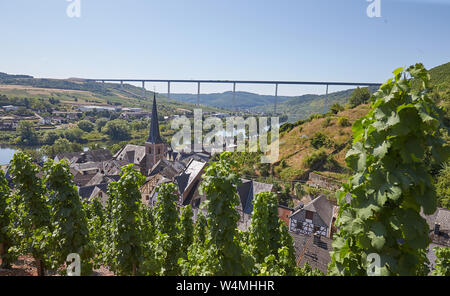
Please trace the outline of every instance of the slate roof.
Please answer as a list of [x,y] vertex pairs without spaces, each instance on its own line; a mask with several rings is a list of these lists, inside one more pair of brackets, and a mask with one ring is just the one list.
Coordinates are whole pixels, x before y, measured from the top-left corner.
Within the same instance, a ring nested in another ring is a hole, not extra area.
[[328,265],[331,260],[330,252],[332,249],[332,239],[322,236],[321,235],[320,240],[315,240],[313,235],[308,235],[298,234],[290,232],[294,242],[295,255],[298,262],[300,256],[307,246],[307,248],[299,264],[300,267],[302,267],[308,262],[310,266],[314,269],[316,268],[326,274],[328,270]]
[[430,215],[424,215],[422,210],[421,215],[426,221],[429,226],[430,231],[434,230],[435,224],[439,224],[440,226],[440,230],[441,232],[450,233],[450,210],[442,208],[438,208],[434,214]]
[[114,159],[120,161],[128,161],[128,163],[133,163],[139,165],[144,159],[146,154],[145,150],[145,146],[141,146],[128,144],[125,147],[114,155]]
[[148,136],[147,142],[153,144],[159,144],[163,143],[163,141],[160,134],[158,118],[156,100],[156,93],[154,93],[153,104],[152,114],[151,121],[149,137]]
[[263,192],[271,192],[274,186],[271,184],[262,183],[251,180],[241,179],[241,184],[237,188],[237,192],[240,198],[242,209],[244,213],[251,215],[253,211],[253,201],[256,195]]
[[78,191],[81,198],[82,197],[84,199],[88,199],[94,196],[91,195],[95,192],[93,191],[97,192],[99,191],[95,189],[97,188],[106,193],[107,191],[108,184],[104,183],[100,184],[89,186],[80,187]]
[[154,165],[149,174],[149,176],[153,176],[159,173],[166,177],[171,179],[182,172],[185,168],[184,164],[180,162],[174,162],[167,160],[163,158],[164,159],[161,159]]
[[112,155],[110,151],[107,149],[99,149],[97,150],[91,150],[84,152],[67,153],[59,154],[55,157],[55,161],[59,161],[63,159],[66,159],[73,163],[99,162],[106,161],[112,159]]
[[317,213],[322,220],[329,225],[331,225],[332,217],[333,219],[334,209],[334,205],[329,201],[325,195],[319,195],[318,197],[307,204],[302,208],[299,209],[293,213],[290,217],[294,216],[295,215],[301,211],[305,210]]
[[206,165],[206,163],[197,161],[192,159],[191,160],[186,167],[186,168],[180,175],[175,178],[177,182],[179,189],[179,191],[182,195],[188,187],[189,188],[192,183],[198,176],[203,170]]

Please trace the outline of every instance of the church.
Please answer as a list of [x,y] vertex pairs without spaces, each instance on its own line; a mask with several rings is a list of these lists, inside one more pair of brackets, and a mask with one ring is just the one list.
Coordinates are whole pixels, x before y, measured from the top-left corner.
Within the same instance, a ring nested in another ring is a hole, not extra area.
[[162,139],[160,133],[156,100],[156,94],[154,94],[150,129],[148,138],[146,141],[145,146],[132,145],[128,144],[114,155],[114,159],[127,161],[136,165],[144,176],[149,176],[154,166],[162,159],[168,159],[168,146]]

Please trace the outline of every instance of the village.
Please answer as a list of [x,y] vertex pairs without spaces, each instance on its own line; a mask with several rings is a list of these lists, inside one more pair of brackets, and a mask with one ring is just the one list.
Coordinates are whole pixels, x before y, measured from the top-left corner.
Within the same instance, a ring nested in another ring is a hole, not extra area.
[[[122,167],[131,164],[146,177],[145,183],[140,189],[143,203],[150,207],[155,206],[158,197],[155,189],[161,184],[172,183],[176,185],[178,198],[177,205],[179,209],[189,205],[194,209],[194,222],[199,212],[207,213],[201,206],[206,199],[199,189],[204,171],[209,161],[215,156],[205,151],[188,153],[173,151],[169,144],[164,142],[160,133],[157,105],[154,97],[153,104],[153,109],[151,113],[143,112],[137,108],[132,110],[122,109],[122,116],[142,115],[150,117],[151,121],[148,137],[144,146],[128,144],[113,154],[107,149],[90,150],[83,152],[62,153],[55,156],[54,161],[67,160],[80,196],[84,200],[88,202],[99,197],[104,205],[108,199],[108,184],[119,180]],[[280,204],[278,208],[278,216],[289,228],[289,232],[293,239],[297,265],[301,267],[308,263],[311,267],[316,268],[325,274],[328,270],[328,265],[331,260],[330,253],[332,249],[333,234],[338,230],[334,223],[338,217],[339,209],[335,202],[331,201],[323,194],[315,196],[305,196],[292,208]],[[241,184],[237,187],[240,203],[237,209],[240,215],[238,229],[244,231],[249,230],[253,208],[253,200],[258,193],[267,192],[277,193],[274,185],[259,182],[249,179],[241,179]],[[427,216],[423,215],[429,226],[429,236],[432,241],[427,255],[432,266],[436,257],[432,248],[436,246],[450,246],[450,210],[439,208],[433,215]],[[309,176],[308,185],[314,187],[337,191],[341,185],[332,179],[311,172]],[[77,112],[62,113],[55,113],[56,118],[76,118]],[[6,176],[11,180],[7,166],[5,166]],[[347,195],[346,202],[351,203],[351,196]]]

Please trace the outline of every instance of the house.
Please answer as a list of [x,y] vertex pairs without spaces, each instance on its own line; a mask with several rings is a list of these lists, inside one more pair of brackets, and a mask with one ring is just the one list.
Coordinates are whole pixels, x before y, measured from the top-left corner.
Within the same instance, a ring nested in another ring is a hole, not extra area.
[[4,117],[0,117],[0,130],[16,130],[18,126],[18,122],[20,122],[13,116],[2,116]]
[[238,228],[244,231],[248,230],[251,223],[251,218],[253,211],[253,201],[256,195],[263,192],[273,192],[273,185],[271,184],[262,183],[251,180],[241,179],[242,182],[240,186],[237,187],[237,191],[240,199],[240,203],[237,208],[240,215],[240,219],[238,223]]
[[157,174],[150,177],[148,177],[145,183],[141,188],[140,190],[142,198],[142,202],[146,205],[153,208],[156,204],[158,195],[156,192],[156,189],[159,185],[168,183],[172,183],[172,180],[166,178],[160,174]]
[[289,225],[289,218],[292,214],[294,211],[295,210],[288,207],[282,205],[278,205],[278,216],[288,227]]
[[315,233],[318,233],[323,236],[327,237],[331,237],[331,230],[334,220],[335,206],[327,199],[325,195],[320,195],[309,203],[295,211],[289,218],[290,221],[289,226],[289,230],[294,233],[308,235]]
[[81,117],[82,116],[82,112],[71,112],[57,111],[53,111],[52,113],[55,117],[53,118],[62,117],[71,120],[75,120]]
[[106,183],[101,183],[103,184],[98,184],[89,186],[79,187],[79,188],[78,192],[81,198],[85,200],[90,201],[94,198],[100,198],[102,205],[105,205],[109,197],[107,193],[108,189],[108,184]]
[[332,251],[332,239],[319,235],[307,235],[298,233],[294,233],[290,233],[293,239],[296,260],[297,262],[297,266],[302,267],[307,263],[314,269],[318,269],[326,275],[328,271],[328,265],[331,261],[330,251]]
[[191,204],[194,191],[196,190],[201,180],[202,175],[206,166],[206,163],[198,161],[191,159],[187,165],[185,170],[178,175],[175,179],[178,186],[179,193],[180,197],[179,202],[180,205],[186,205]]
[[[247,231],[251,223],[251,219],[253,211],[253,201],[255,197],[258,193],[267,192],[273,192],[273,185],[271,184],[262,183],[251,180],[241,179],[241,184],[237,188],[237,193],[239,197],[239,204],[236,209],[240,215],[240,218],[238,222],[238,228],[243,231]],[[208,215],[205,208],[201,209],[202,203],[206,200],[206,196],[198,192],[199,184],[195,184],[194,189],[190,193],[193,197],[188,197],[189,203],[193,207],[194,213],[194,221],[195,221],[199,211],[202,211],[204,216]],[[185,205],[189,204],[186,201],[184,204]]]
[[3,106],[3,109],[8,112],[11,111],[15,111],[19,109],[19,107],[17,106],[9,105],[7,106]]

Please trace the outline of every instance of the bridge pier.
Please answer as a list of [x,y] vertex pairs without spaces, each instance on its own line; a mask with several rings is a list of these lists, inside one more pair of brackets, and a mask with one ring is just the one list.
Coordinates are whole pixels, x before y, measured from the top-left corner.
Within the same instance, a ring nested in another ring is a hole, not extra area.
[[168,99],[170,99],[170,89],[171,85],[170,81],[168,81]]
[[198,86],[197,101],[197,105],[200,106],[200,98],[201,84],[202,83],[198,82]]
[[145,81],[142,81],[142,98],[145,99]]
[[119,82],[121,83],[121,88],[123,91],[124,86],[123,88],[123,81]]
[[275,96],[274,111],[274,115],[278,114],[277,113],[277,107],[278,91],[278,84],[276,84],[275,87]]
[[327,83],[326,88],[326,93],[324,101],[324,114],[328,113],[327,112],[328,98],[329,85]]
[[233,107],[232,105],[233,111],[237,111],[236,109],[236,105],[235,101],[236,97],[236,83],[233,83],[233,103],[232,101]]

